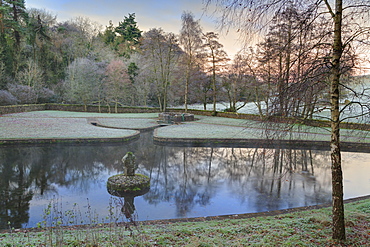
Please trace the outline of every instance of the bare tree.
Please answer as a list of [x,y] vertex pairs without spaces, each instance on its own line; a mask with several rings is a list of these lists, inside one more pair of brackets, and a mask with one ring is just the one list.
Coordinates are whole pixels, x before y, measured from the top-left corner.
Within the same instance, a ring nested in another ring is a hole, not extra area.
[[185,112],[187,112],[188,106],[188,101],[189,87],[190,81],[193,75],[194,69],[197,65],[196,66],[197,60],[197,54],[202,44],[202,40],[201,36],[202,32],[199,21],[195,21],[192,13],[188,12],[184,12],[181,17],[182,21],[182,28],[180,32],[179,42],[183,49],[185,53],[182,57],[184,61],[185,65],[185,85],[184,100]]
[[19,81],[23,84],[33,88],[38,89],[45,85],[43,85],[43,72],[39,66],[34,60],[30,59],[26,62],[26,65],[23,71],[19,72],[17,75]]
[[30,58],[30,59],[27,60],[26,65],[23,70],[19,71],[17,75],[17,78],[19,83],[29,87],[36,95],[38,99],[45,86],[43,75],[43,71],[40,67],[34,60]]
[[272,81],[271,74],[272,67],[270,64],[268,59],[265,61],[261,61],[261,49],[259,48],[250,47],[239,51],[238,55],[242,61],[240,65],[243,67],[240,72],[250,76],[253,78],[253,83],[251,80],[248,86],[249,93],[251,98],[258,109],[258,113],[261,118],[262,119],[267,116],[270,108],[270,99],[273,94]]
[[189,92],[189,98],[190,102],[192,102],[196,103],[201,102],[203,105],[203,109],[207,111],[207,102],[208,104],[210,97],[211,99],[211,84],[209,78],[200,65],[198,67],[194,68],[194,70],[191,82],[190,81],[190,86],[191,90]]
[[65,92],[65,96],[68,101],[75,103],[83,103],[86,111],[87,109],[87,105],[95,101],[99,100],[99,93],[101,89],[103,70],[97,63],[86,58],[78,58],[72,63],[68,66],[67,71],[67,75],[66,80],[64,86]]
[[240,109],[244,107],[252,98],[251,97],[252,92],[251,87],[256,83],[256,79],[254,75],[250,73],[249,67],[246,65],[248,57],[242,55],[242,53],[238,53],[234,58],[232,63],[228,67],[228,71],[222,75],[222,88],[225,92],[229,103],[229,107],[227,110],[231,112],[236,112]]
[[106,98],[108,102],[111,102],[115,104],[115,112],[118,113],[118,105],[122,105],[122,103],[127,103],[125,104],[131,103],[131,97],[133,97],[131,88],[132,88],[131,82],[129,76],[127,72],[127,68],[122,60],[112,60],[108,65],[105,72],[105,76],[103,86],[105,94],[105,98]]
[[178,44],[177,37],[172,33],[166,33],[161,29],[151,29],[143,35],[142,47],[143,57],[146,61],[146,65],[140,69],[145,69],[149,80],[151,81],[151,85],[154,91],[161,111],[165,111],[168,103],[170,86],[172,83],[174,78],[174,74],[177,68],[177,64],[180,56],[182,55],[182,51]]
[[326,65],[327,56],[330,49],[328,42],[330,33],[328,30],[327,20],[315,20],[312,15],[313,10],[299,10],[295,5],[288,5],[274,16],[267,34],[263,41],[258,44],[258,54],[259,58],[258,65],[260,74],[263,84],[269,85],[272,90],[269,99],[271,107],[265,112],[269,115],[273,115],[297,117],[312,117],[318,98],[323,96],[328,89],[326,78],[329,70]]
[[[224,26],[231,21],[233,25],[242,30],[245,36],[251,30],[259,29],[269,24],[274,13],[281,12],[285,5],[293,3],[301,9],[313,8],[316,12],[318,17],[320,15],[331,21],[331,51],[328,55],[329,76],[330,88],[331,130],[331,139],[330,144],[331,148],[332,176],[333,223],[333,239],[346,240],[344,220],[343,191],[343,181],[341,163],[340,140],[340,96],[341,76],[343,73],[343,53],[350,45],[354,41],[365,34],[368,30],[366,19],[358,18],[369,13],[370,1],[362,0],[347,1],[341,0],[336,0],[300,1],[284,0],[280,1],[264,0],[259,1],[245,0],[232,0],[227,1],[215,0],[207,0],[206,4],[216,3],[221,10],[222,15],[221,19]],[[347,28],[351,28],[350,32],[346,32]]]
[[204,42],[203,43],[203,52],[202,56],[204,60],[202,65],[205,67],[205,71],[209,74],[212,86],[213,106],[213,115],[217,114],[216,110],[217,94],[218,89],[217,86],[217,77],[222,71],[226,69],[226,62],[229,60],[226,53],[223,49],[223,45],[218,41],[218,34],[213,32],[207,32],[203,37]]

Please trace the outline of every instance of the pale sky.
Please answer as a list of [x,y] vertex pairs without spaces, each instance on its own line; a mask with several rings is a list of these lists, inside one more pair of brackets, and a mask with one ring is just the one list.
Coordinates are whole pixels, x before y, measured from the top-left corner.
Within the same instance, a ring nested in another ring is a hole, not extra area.
[[147,31],[151,28],[157,28],[161,27],[165,32],[172,32],[178,34],[181,28],[181,16],[184,11],[193,12],[195,19],[199,19],[204,32],[214,31],[220,34],[220,43],[224,45],[224,49],[228,54],[231,59],[239,51],[242,46],[238,40],[238,36],[236,32],[230,31],[228,33],[217,30],[217,25],[215,19],[210,17],[211,13],[205,13],[204,10],[203,0],[26,0],[26,8],[33,8],[44,9],[57,16],[57,22],[65,21],[79,16],[83,17],[87,17],[91,20],[100,23],[103,27],[108,26],[110,19],[116,27],[119,21],[123,20],[124,16],[128,16],[129,13],[135,13],[138,26],[143,31]]

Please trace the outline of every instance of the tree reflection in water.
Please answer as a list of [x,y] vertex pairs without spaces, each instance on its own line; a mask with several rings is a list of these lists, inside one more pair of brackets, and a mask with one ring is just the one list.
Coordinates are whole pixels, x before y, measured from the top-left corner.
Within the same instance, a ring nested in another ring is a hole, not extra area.
[[[94,197],[101,212],[105,211],[109,202],[109,195],[106,189],[106,180],[109,175],[123,173],[122,157],[129,151],[134,152],[139,167],[137,172],[149,176],[151,180],[150,191],[142,196],[138,196],[135,202],[139,220],[166,218],[188,217],[255,212],[310,205],[329,202],[331,197],[330,161],[326,151],[290,149],[199,147],[173,147],[152,145],[152,132],[142,134],[140,139],[131,143],[121,144],[73,145],[24,146],[0,147],[0,228],[34,226],[35,222],[29,223],[31,208],[37,206],[52,196],[60,194],[62,190],[69,195],[67,200],[71,205],[83,195]],[[43,220],[41,215],[32,215],[33,220]]]
[[[177,217],[186,217],[195,205],[200,206],[206,206],[211,203],[211,199],[226,186],[229,194],[238,198],[241,204],[247,203],[254,208],[253,211],[261,211],[292,207],[299,205],[310,205],[330,201],[330,163],[322,151],[301,150],[250,148],[184,148],[162,147],[162,159],[157,166],[149,168],[151,177],[151,191],[143,197],[150,203],[154,204],[165,200],[169,201],[173,200],[177,209]],[[317,182],[315,171],[321,174],[327,174]]]

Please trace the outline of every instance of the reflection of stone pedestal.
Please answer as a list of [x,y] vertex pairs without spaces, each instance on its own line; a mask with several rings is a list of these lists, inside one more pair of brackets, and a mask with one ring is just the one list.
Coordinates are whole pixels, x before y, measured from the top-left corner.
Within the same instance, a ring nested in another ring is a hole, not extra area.
[[131,219],[135,210],[134,201],[134,197],[143,195],[149,191],[150,187],[150,178],[144,175],[140,174],[136,174],[133,176],[128,176],[123,174],[119,174],[108,178],[107,187],[108,193],[112,194],[111,195],[124,198],[124,204],[122,208],[122,211],[127,219]]

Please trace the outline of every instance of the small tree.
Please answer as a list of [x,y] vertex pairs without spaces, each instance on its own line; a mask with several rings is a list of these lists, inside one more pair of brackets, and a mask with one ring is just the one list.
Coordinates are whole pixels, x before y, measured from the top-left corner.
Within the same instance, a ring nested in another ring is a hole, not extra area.
[[118,111],[117,107],[124,102],[127,103],[132,101],[131,99],[133,96],[131,83],[129,75],[128,75],[126,66],[122,60],[112,60],[108,65],[106,69],[104,82],[103,87],[107,101],[115,104],[115,110],[116,114]]
[[67,75],[64,87],[65,89],[65,98],[69,101],[75,103],[82,103],[85,108],[85,112],[87,109],[87,105],[95,101],[99,101],[99,93],[101,90],[101,85],[102,81],[103,71],[102,65],[96,63],[86,58],[77,58],[67,69]]
[[36,62],[34,60],[30,59],[26,62],[26,65],[24,69],[17,74],[17,78],[20,83],[24,85],[26,85],[35,89],[36,91],[44,86],[43,79],[43,72]]
[[115,30],[115,28],[112,21],[110,19],[108,27],[107,25],[103,33],[99,34],[100,38],[101,37],[105,44],[112,46],[113,49],[114,47],[115,40],[117,36]]

